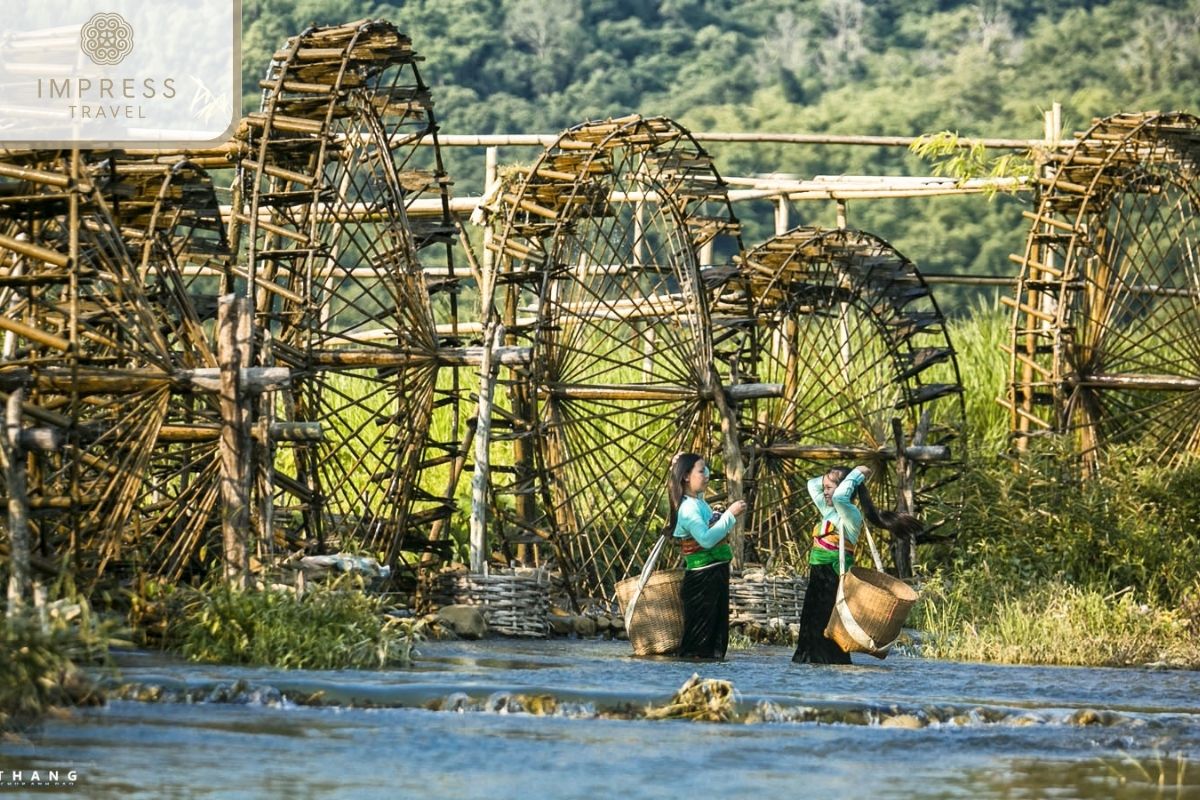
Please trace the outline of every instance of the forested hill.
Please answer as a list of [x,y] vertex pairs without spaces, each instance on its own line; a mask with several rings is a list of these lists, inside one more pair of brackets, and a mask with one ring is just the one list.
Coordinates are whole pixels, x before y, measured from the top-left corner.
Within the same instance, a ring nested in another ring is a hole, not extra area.
[[[552,133],[583,120],[628,114],[669,115],[694,130],[809,132],[909,135],[953,129],[963,135],[1035,138],[1042,136],[1041,111],[1059,100],[1067,132],[1086,126],[1092,117],[1133,110],[1200,110],[1200,0],[1174,2],[1035,0],[659,0],[419,0],[391,3],[339,0],[243,0],[243,71],[247,107],[258,103],[257,83],[275,46],[310,23],[331,24],[366,17],[388,18],[412,37],[415,49],[425,57],[422,75],[432,87],[442,131],[449,133]],[[861,202],[851,209],[850,224],[883,235],[927,270],[984,273],[1009,271],[1005,256],[1020,245],[1022,201],[1003,198]],[[929,166],[902,152],[869,147],[713,146],[724,174],[928,174]],[[459,155],[451,161],[461,194],[478,191],[481,156]],[[794,207],[792,222],[832,224],[833,212],[825,203]],[[748,238],[769,232],[769,220],[751,221]],[[529,160],[531,152],[511,149],[501,159]]]

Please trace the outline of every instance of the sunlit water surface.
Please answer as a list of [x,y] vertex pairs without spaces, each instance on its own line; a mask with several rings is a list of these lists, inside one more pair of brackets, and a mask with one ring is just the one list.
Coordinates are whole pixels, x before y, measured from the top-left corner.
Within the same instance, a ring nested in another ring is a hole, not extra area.
[[[882,662],[856,656],[851,668],[791,665],[790,650],[769,646],[734,652],[721,664],[632,659],[626,642],[489,640],[481,642],[424,642],[413,670],[312,672],[188,665],[137,652],[120,657],[120,680],[162,690],[162,702],[117,701],[46,722],[21,741],[0,743],[0,791],[38,797],[141,798],[270,797],[590,798],[691,797],[818,798],[1200,798],[1200,672],[992,666],[893,656]],[[722,724],[611,718],[608,714],[664,703],[692,674],[731,681],[738,692],[740,721]],[[556,701],[549,716],[513,711],[534,695],[551,695]],[[319,691],[322,708],[294,703]],[[74,784],[48,785],[52,769],[62,783],[73,769]],[[922,727],[893,727],[902,720]]]

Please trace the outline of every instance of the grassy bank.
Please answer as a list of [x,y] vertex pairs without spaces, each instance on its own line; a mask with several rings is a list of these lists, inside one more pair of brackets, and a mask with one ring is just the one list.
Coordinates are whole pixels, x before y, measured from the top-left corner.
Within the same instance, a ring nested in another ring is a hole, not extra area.
[[103,696],[83,670],[84,665],[102,663],[107,660],[109,630],[94,617],[86,605],[54,605],[42,612],[0,617],[0,732],[20,729],[35,722],[56,707],[103,703]]
[[931,575],[911,623],[925,632],[924,653],[932,657],[986,661],[1094,665],[1120,665],[1161,662],[1200,667],[1200,466],[1187,466],[1169,470],[1151,466],[1136,444],[1110,449],[1098,474],[1083,477],[1066,445],[1046,440],[1016,461],[1006,457],[1008,416],[993,399],[1004,391],[1008,359],[998,347],[1007,337],[1006,316],[979,307],[972,316],[955,322],[951,334],[958,353],[966,395],[971,456],[962,480],[964,503],[957,538],[949,545],[922,554]]
[[280,668],[313,669],[375,668],[410,665],[414,642],[420,637],[413,622],[387,616],[384,602],[379,596],[365,593],[357,582],[347,577],[328,585],[314,585],[300,595],[287,588],[236,590],[215,581],[198,590],[182,590],[165,601],[172,610],[164,642],[167,647],[194,661],[272,666]]

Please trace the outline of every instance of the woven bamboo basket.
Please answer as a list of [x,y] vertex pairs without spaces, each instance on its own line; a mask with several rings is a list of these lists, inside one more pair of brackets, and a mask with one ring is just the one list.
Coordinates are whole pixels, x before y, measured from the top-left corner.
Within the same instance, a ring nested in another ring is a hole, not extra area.
[[825,636],[834,640],[845,652],[864,652],[881,659],[885,658],[896,639],[912,607],[919,597],[916,591],[902,581],[883,572],[855,566],[845,575],[843,591],[852,620],[871,641],[859,641],[847,627],[836,606],[825,630]]
[[[671,655],[678,652],[683,637],[683,608],[681,594],[684,570],[659,570],[650,577],[637,602],[632,619],[629,623],[627,632],[635,655]],[[639,576],[634,576],[617,583],[615,588],[622,615],[624,615],[639,582]]]

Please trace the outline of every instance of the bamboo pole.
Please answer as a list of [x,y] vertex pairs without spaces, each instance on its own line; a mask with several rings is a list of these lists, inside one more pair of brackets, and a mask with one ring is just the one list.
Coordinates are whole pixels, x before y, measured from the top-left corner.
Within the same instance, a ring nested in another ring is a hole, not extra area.
[[[698,142],[754,143],[777,143],[809,145],[884,146],[909,148],[919,137],[780,133],[713,132],[692,132],[691,137]],[[437,145],[451,147],[550,146],[559,141],[559,136],[554,134],[462,134],[452,135],[440,134],[437,138]],[[989,149],[1027,150],[1044,145],[1041,139],[977,138],[964,138],[958,141],[964,148],[979,145]],[[421,145],[433,143],[422,140]]]
[[[491,197],[498,179],[497,163],[498,157],[497,147],[488,147],[485,151],[485,167],[483,197]],[[494,254],[491,248],[494,234],[492,225],[484,225],[482,237],[482,268],[484,272],[490,272],[494,265]],[[450,200],[453,212],[454,199]],[[440,211],[441,201],[439,197],[438,204]],[[476,209],[472,208],[471,213]]]
[[242,471],[245,453],[243,403],[240,375],[239,320],[242,305],[233,294],[219,298],[218,315],[218,357],[221,373],[221,386],[219,399],[222,421],[219,449],[221,470],[223,565],[225,580],[239,588],[245,588],[248,568],[246,535],[248,528],[248,496]]
[[10,560],[7,593],[7,614],[11,617],[21,612],[32,600],[32,582],[30,568],[31,551],[28,525],[29,509],[27,490],[26,457],[21,442],[21,408],[23,389],[17,389],[10,394],[6,403],[4,435],[0,437],[0,454],[3,458],[8,497],[7,505]]
[[480,372],[480,383],[475,442],[475,463],[472,481],[472,500],[469,524],[470,542],[470,567],[472,574],[486,575],[487,565],[486,542],[486,518],[487,488],[490,478],[490,458],[489,447],[493,394],[496,375],[496,367],[491,356],[492,349],[504,338],[504,325],[497,324],[486,340]]
[[[753,454],[765,454],[778,458],[799,459],[819,461],[890,461],[896,458],[894,448],[856,445],[812,444],[814,445],[779,444],[762,447],[751,445],[746,449]],[[951,456],[950,448],[943,445],[910,445],[904,448],[904,455],[907,460],[924,463],[931,463],[949,460]]]

